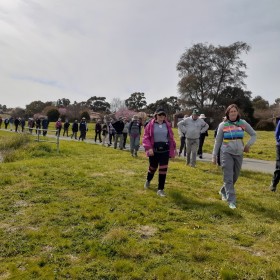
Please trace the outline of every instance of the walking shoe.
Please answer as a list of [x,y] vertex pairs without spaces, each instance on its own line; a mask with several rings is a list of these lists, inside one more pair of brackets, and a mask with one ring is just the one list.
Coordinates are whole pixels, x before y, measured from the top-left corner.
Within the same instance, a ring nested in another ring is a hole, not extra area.
[[221,198],[223,201],[227,201],[227,197],[220,191],[219,192],[219,196],[220,194]]
[[229,208],[234,209],[236,209],[236,205],[233,203],[229,203]]
[[162,197],[165,197],[166,196],[163,190],[158,190],[157,192],[157,196],[158,195]]
[[144,189],[149,189],[150,185],[150,181],[147,180],[144,185]]

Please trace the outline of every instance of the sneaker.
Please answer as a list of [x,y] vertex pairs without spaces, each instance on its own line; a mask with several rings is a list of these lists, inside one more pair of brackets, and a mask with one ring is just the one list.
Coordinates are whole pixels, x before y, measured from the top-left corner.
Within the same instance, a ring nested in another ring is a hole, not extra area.
[[150,185],[150,181],[147,180],[144,185],[144,189],[149,189]]
[[158,190],[157,192],[157,196],[158,195],[162,197],[165,197],[166,196],[163,190]]
[[227,201],[227,197],[220,191],[219,192],[219,196],[220,194],[221,198],[223,201]]
[[229,203],[229,208],[234,209],[236,209],[236,205],[233,203]]

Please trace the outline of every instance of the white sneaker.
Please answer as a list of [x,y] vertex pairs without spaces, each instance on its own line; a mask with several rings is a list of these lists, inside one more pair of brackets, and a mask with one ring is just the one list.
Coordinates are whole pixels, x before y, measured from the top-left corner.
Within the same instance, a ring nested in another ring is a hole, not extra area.
[[144,189],[149,189],[150,185],[150,181],[147,180],[144,185]]
[[157,196],[158,195],[162,197],[165,197],[166,196],[163,190],[158,190],[157,192]]
[[219,196],[220,194],[221,198],[223,201],[227,201],[227,197],[220,191],[219,192]]
[[229,208],[234,209],[236,209],[236,205],[233,203],[229,203]]

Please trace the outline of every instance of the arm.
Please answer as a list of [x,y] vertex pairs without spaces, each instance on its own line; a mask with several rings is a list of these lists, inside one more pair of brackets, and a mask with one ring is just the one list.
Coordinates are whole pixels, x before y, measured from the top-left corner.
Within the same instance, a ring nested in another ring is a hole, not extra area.
[[254,129],[252,128],[250,124],[245,121],[244,120],[245,127],[245,131],[251,136],[249,140],[244,147],[244,152],[249,152],[249,150],[250,146],[254,144],[256,140],[256,133]]
[[279,120],[275,131],[275,138],[277,143],[279,143],[280,141],[280,122]]
[[212,160],[213,164],[216,164],[217,160],[217,156],[218,154],[223,141],[223,132],[224,122],[223,122],[219,124],[219,126],[217,130],[217,134],[215,140],[215,142],[212,154]]
[[207,132],[208,128],[209,130],[209,126],[203,119],[204,124],[202,125],[201,132],[199,133],[203,133]]
[[153,151],[153,146],[152,139],[150,131],[152,130],[152,124],[150,121],[146,126],[145,128],[143,137],[142,142],[144,148],[148,155],[151,156],[154,154]]

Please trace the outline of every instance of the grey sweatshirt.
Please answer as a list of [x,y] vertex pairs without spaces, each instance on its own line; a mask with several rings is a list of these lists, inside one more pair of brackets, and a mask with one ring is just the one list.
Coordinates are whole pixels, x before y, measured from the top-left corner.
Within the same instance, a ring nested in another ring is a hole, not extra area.
[[191,139],[197,139],[200,137],[200,133],[203,133],[207,131],[209,127],[209,126],[204,120],[199,118],[195,120],[191,116],[181,120],[178,124],[178,130],[182,131],[182,132],[186,131],[186,138]]
[[235,155],[242,155],[244,150],[244,146],[243,139],[245,131],[251,136],[249,140],[246,144],[247,147],[253,145],[256,140],[256,133],[254,129],[245,120],[241,119],[236,122],[225,121],[220,123],[218,129],[214,147],[212,152],[213,157],[217,156],[220,148],[222,152],[226,152]]

